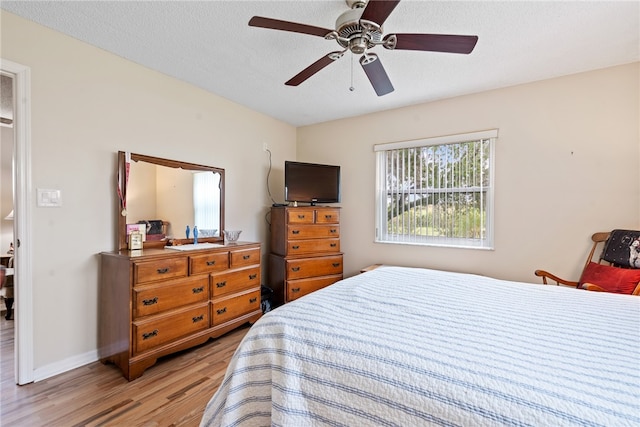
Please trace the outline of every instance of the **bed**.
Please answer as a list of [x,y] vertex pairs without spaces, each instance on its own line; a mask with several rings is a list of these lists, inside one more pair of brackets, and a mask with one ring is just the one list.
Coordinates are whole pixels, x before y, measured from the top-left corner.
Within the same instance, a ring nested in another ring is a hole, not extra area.
[[481,276],[415,268],[382,267],[347,279],[269,312],[253,325],[234,354],[222,384],[207,405],[201,426],[424,426],[640,426],[640,297],[585,291],[569,288],[504,281]]

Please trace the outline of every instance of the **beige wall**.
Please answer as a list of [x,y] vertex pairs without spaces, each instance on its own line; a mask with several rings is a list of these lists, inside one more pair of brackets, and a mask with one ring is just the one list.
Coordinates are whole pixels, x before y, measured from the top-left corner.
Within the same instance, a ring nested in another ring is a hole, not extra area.
[[[53,372],[56,365],[71,366],[87,362],[96,355],[98,252],[114,249],[116,151],[123,150],[226,168],[226,223],[228,229],[243,229],[243,240],[261,240],[267,253],[268,232],[265,216],[272,201],[267,192],[268,158],[262,148],[265,141],[272,152],[273,170],[269,179],[272,198],[282,203],[283,161],[292,159],[339,164],[343,166],[342,241],[347,276],[370,263],[381,262],[469,271],[513,279],[533,280],[532,271],[541,266],[569,276],[577,274],[590,232],[618,227],[640,228],[639,64],[629,65],[297,129],[194,87],[132,63],[3,11],[1,15],[2,58],[31,67],[32,133],[32,180],[34,188],[61,189],[63,207],[39,209],[33,199],[34,357],[36,370]],[[484,251],[373,244],[374,166],[372,144],[487,129],[498,128],[496,171],[496,251]]]
[[[269,160],[263,149],[264,141],[271,147],[274,165],[282,165],[285,159],[295,158],[295,128],[195,87],[150,70],[9,13],[1,11],[1,57],[31,68],[32,134],[32,188],[61,189],[63,206],[59,208],[41,208],[33,201],[33,287],[34,363],[36,371],[53,372],[56,364],[71,366],[96,356],[97,340],[97,324],[98,252],[115,249],[116,199],[115,194],[117,150],[125,150],[148,155],[216,166],[226,169],[226,225],[230,228],[243,230],[243,240],[267,241],[268,231],[264,217],[271,203],[266,190],[266,179]],[[283,185],[271,177],[274,194]]]
[[[538,282],[532,271],[543,268],[577,280],[593,232],[622,228],[640,228],[640,125],[639,90],[640,69],[638,63],[419,105],[386,112],[298,128],[298,160],[323,162],[342,165],[342,208],[341,247],[345,254],[345,272],[350,275],[370,263],[385,263],[469,272],[515,280]],[[495,251],[470,250],[374,243],[374,195],[375,158],[372,148],[374,144],[469,132],[495,128],[500,129],[496,146],[495,179]]]

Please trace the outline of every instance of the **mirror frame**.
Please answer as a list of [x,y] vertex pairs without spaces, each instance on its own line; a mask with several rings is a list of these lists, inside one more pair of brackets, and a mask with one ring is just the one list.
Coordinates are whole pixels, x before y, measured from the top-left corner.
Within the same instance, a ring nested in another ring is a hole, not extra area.
[[[224,241],[222,230],[224,230],[225,194],[225,170],[221,168],[190,163],[133,153],[130,153],[131,161],[140,162],[140,161],[166,167],[183,169],[189,171],[209,171],[220,174],[220,221],[219,236],[202,238],[197,239],[200,242],[210,242],[215,243]],[[118,250],[128,250],[126,239],[126,226],[127,222],[126,217],[122,215],[124,201],[126,207],[126,190],[127,182],[123,179],[118,179],[117,184],[120,192],[123,196],[123,200],[118,200],[118,208],[116,214],[118,218]],[[126,153],[122,151],[118,151],[118,164],[116,174],[117,178],[126,176]],[[162,248],[166,245],[167,241],[147,241],[143,243],[143,249],[154,248]],[[181,244],[193,243],[193,239],[181,239],[175,238],[171,239]]]

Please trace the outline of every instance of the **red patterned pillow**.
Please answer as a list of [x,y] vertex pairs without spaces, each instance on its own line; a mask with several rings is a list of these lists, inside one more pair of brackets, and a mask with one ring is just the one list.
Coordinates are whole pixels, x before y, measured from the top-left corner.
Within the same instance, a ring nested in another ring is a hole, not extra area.
[[640,269],[627,269],[598,264],[594,262],[590,262],[585,269],[579,281],[579,288],[585,283],[594,284],[602,288],[607,292],[627,294],[631,294],[640,282]]

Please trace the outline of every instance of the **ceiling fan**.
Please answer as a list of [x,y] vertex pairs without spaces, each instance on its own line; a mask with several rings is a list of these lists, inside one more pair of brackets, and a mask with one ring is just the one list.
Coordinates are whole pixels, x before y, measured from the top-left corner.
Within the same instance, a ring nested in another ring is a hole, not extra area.
[[331,52],[309,66],[285,83],[290,86],[297,86],[350,51],[354,54],[362,54],[359,61],[378,96],[382,96],[392,92],[394,88],[378,56],[368,50],[380,45],[389,50],[413,50],[468,54],[473,50],[478,40],[478,36],[431,34],[400,33],[383,35],[382,25],[401,0],[345,0],[350,9],[340,15],[336,21],[335,30],[287,21],[255,16],[249,22],[250,26],[294,32],[322,37],[328,40],[336,40],[343,50]]

